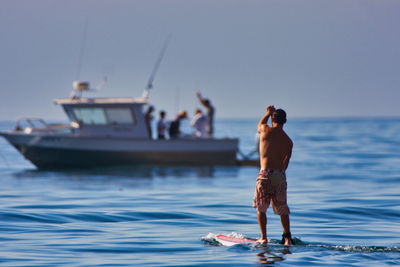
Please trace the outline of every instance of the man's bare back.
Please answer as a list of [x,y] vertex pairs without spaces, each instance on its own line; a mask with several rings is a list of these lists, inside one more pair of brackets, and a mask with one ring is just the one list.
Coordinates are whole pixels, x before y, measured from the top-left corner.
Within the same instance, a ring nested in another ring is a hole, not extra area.
[[262,169],[279,170],[285,170],[287,169],[292,150],[293,144],[291,140],[284,131],[281,127],[272,127],[266,126],[264,131],[260,132],[260,143],[259,147],[260,155],[260,165]]
[[[286,170],[288,166],[292,151],[293,143],[292,141],[283,129],[282,124],[272,122],[272,127],[268,126],[265,121],[261,120],[258,127],[258,131],[260,134],[259,153],[260,151],[260,163],[261,169],[280,170]],[[276,110],[272,107],[268,107],[267,110],[268,117]]]

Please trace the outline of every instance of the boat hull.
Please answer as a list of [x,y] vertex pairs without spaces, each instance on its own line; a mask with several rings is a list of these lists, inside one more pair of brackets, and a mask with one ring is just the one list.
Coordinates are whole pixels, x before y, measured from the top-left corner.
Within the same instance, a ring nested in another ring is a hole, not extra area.
[[50,135],[34,135],[15,133],[1,133],[22,155],[40,169],[75,168],[90,168],[102,166],[129,165],[237,165],[236,154],[238,146],[238,139],[198,139],[188,138],[172,140],[147,140],[127,139],[95,138],[72,136]]

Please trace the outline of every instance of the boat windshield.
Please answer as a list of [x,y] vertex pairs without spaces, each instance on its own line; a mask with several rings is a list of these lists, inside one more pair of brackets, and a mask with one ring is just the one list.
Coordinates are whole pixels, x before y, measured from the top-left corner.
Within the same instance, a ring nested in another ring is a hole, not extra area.
[[84,124],[91,125],[96,125],[117,124],[135,124],[135,118],[131,109],[129,108],[113,108],[91,107],[80,107],[78,108],[73,108],[73,113],[78,121]]
[[108,123],[115,124],[134,124],[135,122],[133,115],[133,114],[130,108],[106,108],[105,111]]

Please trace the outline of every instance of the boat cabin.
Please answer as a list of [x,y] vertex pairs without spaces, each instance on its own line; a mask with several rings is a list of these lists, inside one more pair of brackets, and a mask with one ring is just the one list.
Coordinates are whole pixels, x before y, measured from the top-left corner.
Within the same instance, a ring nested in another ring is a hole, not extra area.
[[71,123],[75,129],[74,133],[83,136],[95,136],[123,138],[148,139],[150,138],[146,125],[145,116],[145,109],[148,103],[148,99],[144,98],[62,98],[53,100],[55,103],[61,105]]

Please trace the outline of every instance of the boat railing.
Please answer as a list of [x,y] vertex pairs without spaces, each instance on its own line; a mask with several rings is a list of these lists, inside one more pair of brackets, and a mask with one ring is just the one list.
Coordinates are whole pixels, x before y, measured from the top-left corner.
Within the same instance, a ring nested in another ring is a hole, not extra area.
[[16,124],[15,131],[27,133],[27,134],[35,132],[56,133],[71,133],[75,129],[74,125],[58,124],[60,123],[50,124],[46,123],[43,119],[39,118],[22,118],[17,120]]

